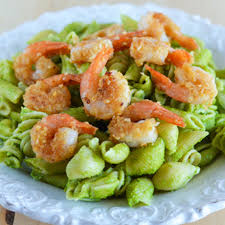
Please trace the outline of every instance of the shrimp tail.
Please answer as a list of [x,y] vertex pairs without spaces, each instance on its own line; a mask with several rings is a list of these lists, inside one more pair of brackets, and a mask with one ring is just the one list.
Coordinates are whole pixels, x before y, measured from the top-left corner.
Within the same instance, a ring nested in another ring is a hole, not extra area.
[[142,30],[139,31],[131,32],[115,35],[110,37],[107,37],[112,41],[113,47],[115,51],[120,51],[126,49],[130,47],[133,39],[135,37],[141,37],[148,36],[147,32]]
[[82,74],[77,75],[73,74],[58,74],[60,75],[55,75],[51,77],[47,78],[43,80],[46,84],[52,87],[56,87],[60,85],[60,84],[67,85],[75,85],[80,84],[81,80]]
[[171,63],[177,67],[182,67],[185,63],[192,64],[193,60],[193,57],[186,51],[182,49],[178,49],[178,50],[173,51],[169,53],[166,59],[167,62],[170,63]]
[[188,89],[185,87],[184,87],[172,82],[169,78],[164,75],[153,69],[147,65],[144,67],[151,73],[152,79],[156,86],[158,88],[162,91],[164,92],[170,97],[178,101],[184,102],[188,102],[190,94]]
[[87,122],[81,122],[77,120],[75,120],[76,128],[77,128],[79,133],[83,134],[87,133],[85,134],[89,134],[94,135],[98,129],[99,128],[97,128],[93,126]]
[[176,41],[183,47],[192,51],[198,49],[199,47],[197,43],[193,38],[183,35],[179,27],[169,18],[162,13],[154,13],[154,18],[158,19],[159,21],[164,27],[166,34]]
[[39,59],[41,55],[42,56],[50,57],[56,54],[69,54],[70,52],[70,48],[68,44],[63,42],[42,41],[41,41],[39,42],[37,42],[28,46],[25,51],[25,54],[29,54],[32,57],[33,61],[37,61],[38,57]]
[[184,35],[182,35],[178,36],[176,39],[175,37],[175,41],[179,42],[177,43],[179,44],[183,47],[191,51],[193,51],[199,48],[199,47],[196,41],[192,38]]
[[103,48],[101,52],[99,52],[92,62],[90,66],[86,72],[82,74],[82,77],[80,87],[80,93],[82,98],[86,97],[86,93],[89,92],[91,96],[92,93],[93,95],[92,91],[95,92],[98,86],[99,79],[100,79],[99,75],[103,69],[107,62],[109,60],[113,53],[113,48]]
[[127,107],[123,114],[123,116],[129,118],[133,121],[137,121],[154,117],[154,118],[158,118],[167,122],[170,123],[174,124],[180,127],[185,127],[186,125],[183,120],[183,118],[172,112],[166,109],[159,104],[160,103],[153,102],[149,100],[142,100],[142,101],[134,103]]

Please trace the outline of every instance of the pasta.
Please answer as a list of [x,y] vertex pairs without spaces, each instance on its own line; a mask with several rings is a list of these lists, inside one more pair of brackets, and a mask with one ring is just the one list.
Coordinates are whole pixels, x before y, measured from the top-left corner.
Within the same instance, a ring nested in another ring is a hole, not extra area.
[[167,162],[159,169],[153,177],[152,180],[155,188],[159,190],[168,191],[176,190],[186,185],[191,178],[200,172],[200,168],[187,163],[179,162]]
[[153,195],[154,189],[154,187],[150,179],[142,177],[143,178],[137,178],[132,181],[127,187],[126,192],[127,199],[128,201],[128,205],[132,207],[134,206],[143,205],[149,205],[150,203],[150,201]]
[[177,161],[179,160],[190,150],[199,142],[203,139],[208,135],[208,132],[206,131],[196,131],[188,130],[184,130],[180,132],[179,135],[178,139],[176,152],[170,156],[167,157],[167,160],[170,161]]
[[204,167],[210,164],[220,154],[225,153],[225,70],[216,70],[212,53],[199,39],[186,36],[162,13],[150,12],[137,21],[126,15],[121,15],[121,24],[101,24],[94,21],[88,24],[81,22],[74,22],[65,26],[61,31],[47,30],[41,31],[28,41],[26,49],[11,59],[0,61],[0,161],[13,168],[21,168],[29,173],[33,179],[64,189],[68,200],[98,201],[114,196],[119,197],[126,197],[130,207],[150,205],[155,190],[160,191],[175,191],[185,186]]
[[125,163],[126,163],[126,171],[128,175],[133,176],[138,176],[148,174],[154,174],[160,167],[163,163],[164,161],[165,149],[165,145],[162,139],[160,137],[155,143],[154,145],[150,144],[144,147],[137,148],[133,150],[132,150]]

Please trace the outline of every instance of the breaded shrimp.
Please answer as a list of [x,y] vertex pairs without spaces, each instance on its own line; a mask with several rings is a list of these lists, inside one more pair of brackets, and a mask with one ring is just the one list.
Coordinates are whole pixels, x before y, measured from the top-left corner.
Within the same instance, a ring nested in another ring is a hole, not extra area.
[[82,76],[80,87],[80,95],[86,112],[91,115],[97,118],[106,120],[110,119],[115,115],[120,115],[131,101],[131,95],[127,80],[124,77],[120,72],[115,71],[111,71],[107,73],[102,77],[98,75],[102,70],[113,52],[112,47],[107,49],[103,49],[96,57],[93,61],[89,68]]
[[181,67],[177,67],[174,72],[175,76],[175,84],[168,78],[164,75],[154,70],[150,67],[146,65],[146,69],[150,71],[153,81],[158,88],[172,98],[178,101],[195,104],[204,104],[208,105],[212,104],[212,103],[218,92],[216,86],[215,81],[213,76],[198,67],[192,66],[188,64],[185,64]]
[[157,103],[153,102],[149,100],[145,100],[135,103],[134,103],[127,107],[122,116],[114,116],[110,123],[108,127],[111,139],[117,142],[124,142],[131,147],[137,147],[145,145],[149,143],[153,143],[157,140],[158,134],[157,130],[158,122],[153,118],[155,117],[173,124],[183,127],[185,126],[183,119],[174,113],[164,108]]
[[150,100],[143,100],[132,104],[127,107],[122,116],[130,119],[135,122],[138,121],[145,119],[154,118],[158,118],[167,122],[181,127],[185,127],[185,122],[184,124],[183,118],[172,112],[168,110],[163,107],[158,103],[154,102]]
[[91,134],[95,134],[97,128],[94,127],[86,122],[81,122],[75,119],[71,116],[67,114],[53,114],[44,118],[36,124],[34,126],[31,130],[31,142],[32,148],[37,158],[41,158],[48,162],[52,163],[62,161],[71,158],[75,153],[75,149],[76,147],[78,134],[83,133]]
[[[78,43],[72,48],[71,53],[71,60],[73,63],[77,63],[92,62],[93,60],[99,52],[100,52],[105,48],[112,48],[112,44],[110,40],[98,38],[98,39],[83,41],[82,41]],[[112,51],[110,57],[111,57],[113,53]]]
[[182,49],[179,49],[175,50],[171,48],[169,42],[166,42],[162,41],[149,37],[134,37],[130,49],[130,55],[134,58],[137,65],[140,66],[145,62],[153,63],[159,65],[163,65],[167,63],[171,63],[175,65],[176,66],[181,66],[185,63],[192,63],[193,59],[191,55],[186,51]]
[[168,36],[173,40],[177,41],[181,46],[190,50],[195,50],[198,48],[198,44],[197,43],[193,38],[185,36],[181,31],[179,27],[168,17],[162,13],[154,13],[154,15],[153,17],[159,21],[163,26],[167,36]]
[[[28,85],[35,83],[37,80],[46,78],[56,74],[59,72],[59,68],[47,57],[50,57],[56,55],[64,54],[68,54],[70,53],[70,49],[68,44],[60,42],[42,41],[41,42],[37,42],[28,46],[24,51],[22,54],[17,57],[16,58],[14,63],[15,75],[17,79],[23,82]],[[35,67],[35,69],[32,68]]]
[[68,89],[65,85],[68,85],[79,84],[81,79],[81,75],[62,74],[60,75],[56,75],[36,82],[35,84],[31,85],[27,88],[23,98],[24,98],[24,105],[28,108],[32,110],[40,111],[45,112],[49,114],[58,113],[64,110],[70,106],[71,102],[71,95]]
[[87,40],[101,38],[117,35],[122,33],[125,32],[125,31],[121,25],[117,24],[114,24],[110,25],[110,26],[100,30],[83,38],[83,40]]
[[141,30],[145,30],[147,32],[148,36],[152,37],[156,39],[161,40],[163,36],[164,34],[165,36],[165,32],[163,24],[160,23],[160,21],[154,18],[154,12],[148,12],[146,15],[142,16],[138,24],[138,29]]

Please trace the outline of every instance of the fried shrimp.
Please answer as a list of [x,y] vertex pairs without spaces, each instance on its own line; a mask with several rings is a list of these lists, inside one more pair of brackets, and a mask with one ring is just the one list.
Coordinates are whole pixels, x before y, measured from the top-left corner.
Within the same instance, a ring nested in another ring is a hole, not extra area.
[[127,143],[131,147],[137,147],[145,145],[149,143],[153,143],[157,140],[158,134],[157,130],[158,122],[153,118],[155,117],[173,124],[183,127],[185,126],[183,119],[174,113],[164,108],[157,103],[153,102],[149,100],[144,100],[139,102],[134,103],[127,107],[122,116],[114,116],[110,123],[108,127],[111,139],[118,142],[123,142]]
[[138,147],[144,145],[148,143],[154,143],[156,140],[158,136],[157,127],[158,124],[155,119],[150,119],[142,120],[138,122],[131,122],[131,118],[119,117],[121,116],[116,116],[114,117],[113,117],[108,127],[111,139],[115,141],[121,142],[125,142],[127,144],[131,147]]
[[163,26],[166,34],[168,36],[173,40],[177,41],[181,46],[190,50],[195,50],[198,48],[198,44],[197,43],[193,38],[186,36],[181,32],[180,27],[175,24],[171,19],[162,13],[154,13],[153,18],[157,19]]
[[31,143],[33,150],[35,153],[37,158],[43,159],[48,162],[52,163],[62,161],[72,157],[75,153],[75,149],[76,147],[78,134],[83,133],[91,134],[95,134],[97,128],[94,127],[86,122],[81,122],[75,119],[67,114],[54,114],[44,118],[35,125],[31,130]]
[[[14,64],[15,74],[18,80],[22,81],[23,82],[28,85],[35,83],[37,80],[44,79],[51,76],[56,74],[59,72],[59,68],[47,57],[50,57],[56,55],[64,54],[68,54],[70,53],[70,49],[68,45],[68,44],[60,42],[42,41],[41,42],[37,42],[28,46],[22,54],[17,57],[16,58]],[[32,68],[35,67],[35,69]]]
[[57,75],[38,81],[34,84],[30,85],[26,90],[25,94],[24,95],[24,106],[32,110],[40,111],[45,112],[49,114],[57,113],[62,111],[69,107],[71,104],[71,95],[68,89],[65,85],[72,85],[79,84],[81,79],[81,76],[77,75],[65,74],[60,74],[62,75]]
[[121,25],[117,24],[112,24],[114,25],[110,25],[110,26],[100,30],[96,32],[85,37],[83,40],[87,40],[101,38],[117,35],[123,33],[125,31]]
[[[84,41],[82,41],[78,43],[72,48],[71,53],[71,60],[73,63],[77,63],[92,62],[93,60],[99,52],[100,52],[105,48],[112,48],[112,44],[110,40],[106,39],[102,39],[101,38],[97,39]],[[111,57],[113,53],[112,51],[110,57]]]
[[82,76],[80,87],[80,95],[87,113],[99,119],[105,119],[103,120],[111,119],[115,115],[120,115],[131,101],[131,95],[127,80],[124,77],[120,72],[115,71],[111,71],[107,73],[101,78],[98,74],[100,73],[113,52],[112,48],[107,49],[103,49],[96,57],[93,61],[89,68]]
[[212,104],[212,103],[218,92],[216,86],[213,76],[198,67],[192,66],[188,64],[185,64],[181,67],[177,67],[174,72],[175,76],[175,84],[168,78],[164,75],[156,71],[150,67],[146,65],[146,69],[150,71],[153,81],[158,88],[163,91],[169,96],[175,100],[187,103],[198,104]]
[[130,55],[134,58],[137,65],[140,66],[145,62],[153,63],[159,65],[163,65],[167,63],[171,63],[175,65],[176,66],[181,66],[185,63],[192,63],[193,60],[192,57],[187,51],[180,49],[175,50],[171,48],[169,43],[167,42],[162,41],[149,37],[134,37],[130,49]]
[[163,36],[164,34],[165,36],[165,32],[163,24],[158,20],[154,18],[154,12],[148,12],[146,15],[142,16],[138,24],[138,29],[141,30],[145,30],[147,32],[148,36],[152,37],[156,39],[161,40]]
[[132,104],[127,107],[123,114],[123,117],[130,118],[132,122],[133,120],[134,122],[139,121],[145,119],[154,118],[158,118],[172,124],[176,125],[180,127],[185,127],[185,122],[184,124],[183,118],[172,112],[168,110],[163,107],[158,103],[154,102],[150,100],[143,100]]

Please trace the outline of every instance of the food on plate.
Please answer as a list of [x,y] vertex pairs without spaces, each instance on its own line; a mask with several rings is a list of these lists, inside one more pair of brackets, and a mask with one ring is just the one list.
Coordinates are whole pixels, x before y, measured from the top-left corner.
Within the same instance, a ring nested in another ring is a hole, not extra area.
[[189,181],[220,154],[225,152],[225,70],[217,70],[210,50],[198,39],[182,33],[180,28],[168,17],[162,13],[149,12],[137,21],[125,15],[121,16],[121,24],[107,24],[74,22],[68,25],[60,32],[49,30],[42,31],[29,40],[26,48],[10,60],[1,60],[0,65],[0,161],[15,169],[29,167],[31,176],[36,180],[44,182],[65,190],[67,199],[73,200],[96,201],[110,197],[127,197],[128,203],[131,207],[151,204],[151,200],[155,191],[174,191],[184,187]]

